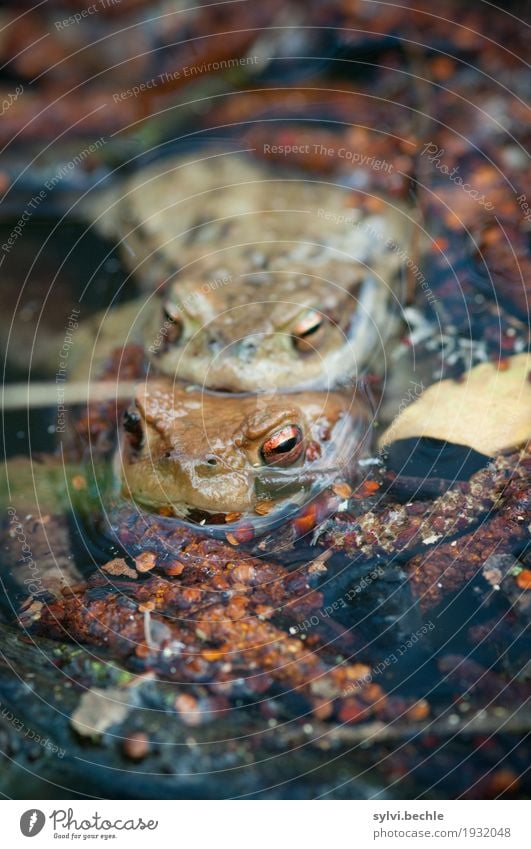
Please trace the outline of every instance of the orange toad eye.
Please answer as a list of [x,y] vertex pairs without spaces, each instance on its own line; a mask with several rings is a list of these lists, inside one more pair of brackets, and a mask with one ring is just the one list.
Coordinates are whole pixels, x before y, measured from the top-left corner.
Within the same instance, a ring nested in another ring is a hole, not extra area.
[[180,340],[183,333],[183,319],[181,314],[174,304],[168,301],[164,305],[163,309],[164,321],[164,329],[163,334],[167,344],[176,344]]
[[292,333],[294,346],[300,353],[308,353],[318,347],[321,342],[324,335],[325,325],[325,320],[323,316],[315,310],[308,310],[298,321],[294,327]]
[[303,451],[303,434],[301,428],[295,425],[286,425],[271,435],[263,444],[260,451],[262,459],[266,465],[288,466],[294,463],[301,455]]

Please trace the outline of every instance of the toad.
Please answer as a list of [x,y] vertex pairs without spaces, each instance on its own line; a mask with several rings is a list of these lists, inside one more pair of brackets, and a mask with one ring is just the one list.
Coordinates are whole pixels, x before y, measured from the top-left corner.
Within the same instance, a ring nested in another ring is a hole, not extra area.
[[[174,158],[142,170],[105,199],[98,225],[121,242],[124,260],[144,286],[145,294],[138,301],[97,318],[95,356],[99,342],[127,339],[143,343],[155,371],[215,389],[246,391],[328,388],[383,361],[384,347],[397,325],[396,316],[407,297],[404,268],[413,221],[406,207],[332,182],[279,174],[238,154],[217,153],[192,159]],[[82,362],[88,359],[79,345]]]
[[300,393],[265,395],[221,395],[194,390],[168,381],[154,380],[138,388],[135,403],[125,412],[123,437],[117,455],[117,470],[125,494],[141,506],[166,515],[185,516],[191,511],[218,514],[267,513],[287,501],[299,503],[315,486],[324,487],[339,474],[344,474],[361,448],[368,429],[368,416],[362,402],[339,393]]

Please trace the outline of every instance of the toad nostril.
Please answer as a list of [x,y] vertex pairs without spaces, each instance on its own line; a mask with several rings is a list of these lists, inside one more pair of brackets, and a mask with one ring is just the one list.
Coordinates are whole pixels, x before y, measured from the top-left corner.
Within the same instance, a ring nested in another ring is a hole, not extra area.
[[207,338],[208,347],[212,354],[219,354],[223,347],[223,341],[218,334],[210,333]]
[[195,466],[195,474],[199,477],[209,479],[217,477],[219,473],[219,458],[215,455],[211,454],[207,454],[202,462],[198,462]]
[[246,338],[239,342],[236,349],[239,359],[245,362],[250,362],[256,354],[258,347],[258,343],[256,339]]

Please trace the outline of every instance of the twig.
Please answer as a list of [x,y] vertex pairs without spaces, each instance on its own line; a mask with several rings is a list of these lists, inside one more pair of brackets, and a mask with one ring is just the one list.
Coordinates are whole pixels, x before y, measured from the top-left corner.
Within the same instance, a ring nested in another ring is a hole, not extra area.
[[5,410],[28,409],[51,407],[55,406],[59,403],[72,405],[87,404],[111,400],[122,400],[134,397],[137,383],[129,381],[121,382],[115,381],[84,382],[61,383],[51,382],[19,383],[5,385],[2,390],[1,406]]

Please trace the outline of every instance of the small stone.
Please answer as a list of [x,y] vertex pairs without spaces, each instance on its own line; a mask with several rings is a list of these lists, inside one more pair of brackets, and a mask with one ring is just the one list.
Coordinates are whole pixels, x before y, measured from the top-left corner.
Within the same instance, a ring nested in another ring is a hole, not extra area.
[[165,574],[171,576],[179,576],[184,570],[184,564],[177,561],[174,562],[164,568]]
[[520,785],[520,780],[518,775],[513,771],[505,767],[494,772],[489,783],[489,789],[491,794],[495,797],[509,790],[516,791]]
[[252,563],[244,562],[233,568],[231,575],[231,580],[234,582],[239,582],[245,585],[251,583],[256,576],[256,570]]
[[510,575],[515,567],[518,567],[518,562],[511,554],[491,554],[485,561],[482,568],[482,573],[483,577],[493,588],[498,589],[504,578]]
[[151,648],[145,643],[139,643],[135,648],[135,655],[140,658],[144,659],[149,657],[151,654]]
[[242,543],[249,542],[254,538],[254,529],[250,523],[246,523],[237,528],[234,532],[227,532],[226,537],[227,541],[232,545],[236,546]]
[[224,652],[218,649],[207,649],[201,652],[201,656],[208,662],[215,662],[223,658]]
[[146,734],[142,731],[135,731],[131,736],[126,738],[123,745],[124,755],[134,761],[140,761],[148,755],[149,755],[149,740]]
[[373,480],[365,480],[353,493],[355,498],[359,499],[363,499],[375,494],[379,489],[380,485],[377,481]]
[[241,517],[242,514],[239,512],[230,512],[225,515],[225,523],[227,524],[231,524],[238,521]]
[[420,721],[426,719],[429,715],[430,711],[430,707],[428,702],[424,698],[414,704],[408,711],[407,714],[409,718],[415,721]]
[[106,572],[106,573],[116,577],[122,576],[131,578],[135,580],[138,578],[137,572],[127,565],[126,561],[122,558],[115,558],[103,566],[102,567],[102,571]]
[[329,719],[333,712],[333,701],[319,698],[313,701],[312,710],[312,714],[315,719],[322,721]]
[[132,734],[124,740],[123,747],[124,754],[129,758],[133,760],[141,760],[149,754],[150,748],[149,739],[145,733],[139,731]]
[[234,546],[238,546],[239,544],[238,540],[237,539],[233,533],[230,532],[226,534],[226,539],[230,544]]
[[430,545],[436,543],[439,539],[443,538],[441,534],[434,534],[430,536],[423,539],[423,544],[426,545]]
[[201,724],[201,711],[200,711],[197,699],[191,695],[183,693],[176,697],[175,702],[175,708],[182,722],[189,727],[197,726]]
[[345,482],[337,482],[332,486],[332,490],[338,497],[348,499],[352,493],[352,490],[349,484]]
[[20,612],[19,621],[23,628],[28,628],[30,625],[39,620],[43,606],[43,603],[30,597],[24,602],[24,609]]
[[531,570],[524,569],[520,571],[516,578],[516,583],[519,588],[523,590],[531,590]]
[[152,552],[144,552],[135,558],[135,562],[138,572],[144,573],[152,570],[156,565],[156,555]]
[[317,523],[317,509],[315,504],[311,503],[305,508],[301,512],[293,521],[293,526],[297,533],[302,536],[314,529]]
[[350,698],[343,700],[338,712],[338,718],[340,722],[349,724],[358,722],[365,718],[366,714],[366,707],[355,699]]

